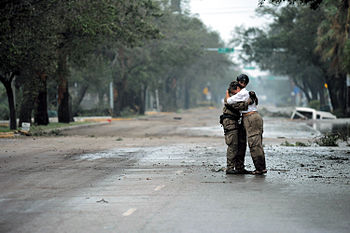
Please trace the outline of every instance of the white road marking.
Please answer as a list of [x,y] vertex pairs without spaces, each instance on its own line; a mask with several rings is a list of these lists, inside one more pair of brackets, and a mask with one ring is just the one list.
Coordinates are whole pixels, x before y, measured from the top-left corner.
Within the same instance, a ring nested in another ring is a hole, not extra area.
[[165,185],[161,185],[157,186],[154,190],[154,191],[158,191],[165,187]]
[[137,209],[135,208],[130,208],[130,209],[123,213],[122,215],[125,216],[129,216],[134,213]]

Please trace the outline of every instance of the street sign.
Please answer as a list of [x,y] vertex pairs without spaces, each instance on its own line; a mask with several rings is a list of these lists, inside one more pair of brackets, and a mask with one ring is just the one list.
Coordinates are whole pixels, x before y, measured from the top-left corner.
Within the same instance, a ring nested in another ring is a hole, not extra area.
[[288,77],[284,76],[276,76],[272,75],[268,75],[266,76],[262,76],[266,81],[266,79],[269,80],[289,80]]
[[255,67],[249,66],[247,66],[242,69],[246,70],[255,70]]
[[22,122],[22,127],[21,127],[23,131],[30,131],[30,123],[24,122]]
[[218,53],[233,53],[234,52],[234,48],[218,48],[217,52],[218,50]]

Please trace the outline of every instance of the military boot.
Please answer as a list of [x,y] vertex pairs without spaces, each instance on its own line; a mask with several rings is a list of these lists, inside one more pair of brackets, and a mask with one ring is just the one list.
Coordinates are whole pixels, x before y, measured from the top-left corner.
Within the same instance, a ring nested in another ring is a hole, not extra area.
[[235,170],[237,169],[228,169],[227,171],[226,169],[226,174],[233,174],[237,175],[246,174],[252,174],[252,172],[245,169]]

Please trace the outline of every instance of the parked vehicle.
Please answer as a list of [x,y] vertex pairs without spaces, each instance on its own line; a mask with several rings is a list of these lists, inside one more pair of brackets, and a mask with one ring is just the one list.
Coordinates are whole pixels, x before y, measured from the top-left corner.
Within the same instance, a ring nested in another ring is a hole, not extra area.
[[314,109],[305,107],[296,107],[291,116],[291,119],[309,119],[313,120],[332,119],[336,119],[336,116],[332,114],[329,112],[322,111],[318,111]]

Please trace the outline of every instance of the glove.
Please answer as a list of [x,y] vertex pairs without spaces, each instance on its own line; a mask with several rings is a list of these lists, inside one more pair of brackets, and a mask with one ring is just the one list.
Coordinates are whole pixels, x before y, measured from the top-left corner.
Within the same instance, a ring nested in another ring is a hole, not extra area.
[[258,99],[254,91],[249,91],[249,95],[250,97],[253,101],[253,103],[254,101],[257,106],[258,104]]

